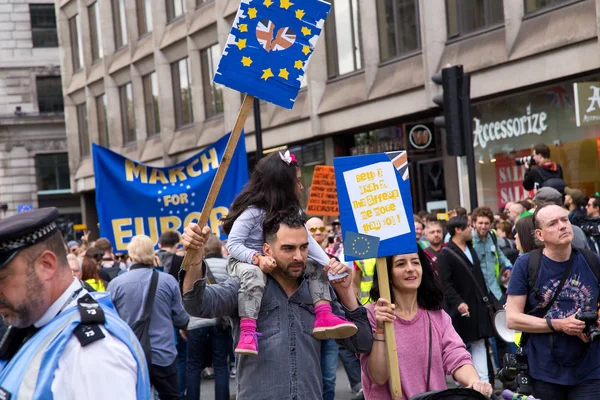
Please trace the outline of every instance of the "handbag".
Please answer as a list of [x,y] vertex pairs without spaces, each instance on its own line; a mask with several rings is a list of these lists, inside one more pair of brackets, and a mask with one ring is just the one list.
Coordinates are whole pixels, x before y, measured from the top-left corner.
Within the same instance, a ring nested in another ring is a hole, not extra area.
[[470,266],[457,254],[453,250],[449,249],[447,251],[460,262],[473,282],[478,295],[485,304],[487,309],[488,315],[490,322],[495,329],[494,321],[496,312],[503,308],[499,301],[495,297],[495,296],[486,289],[482,288],[479,282],[475,276]]
[[150,341],[149,330],[151,319],[151,315],[156,292],[159,275],[158,271],[153,271],[150,283],[150,286],[147,297],[145,301],[144,309],[142,315],[139,320],[130,325],[131,328],[138,339],[144,352],[149,369],[152,364],[151,348]]

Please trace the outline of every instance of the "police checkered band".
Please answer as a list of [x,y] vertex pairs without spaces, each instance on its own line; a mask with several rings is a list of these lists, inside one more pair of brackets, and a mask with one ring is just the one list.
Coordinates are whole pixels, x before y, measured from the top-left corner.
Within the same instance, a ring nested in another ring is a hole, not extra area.
[[38,243],[40,239],[57,229],[57,226],[55,222],[53,222],[27,235],[17,239],[2,243],[0,243],[0,252],[5,252],[14,250]]

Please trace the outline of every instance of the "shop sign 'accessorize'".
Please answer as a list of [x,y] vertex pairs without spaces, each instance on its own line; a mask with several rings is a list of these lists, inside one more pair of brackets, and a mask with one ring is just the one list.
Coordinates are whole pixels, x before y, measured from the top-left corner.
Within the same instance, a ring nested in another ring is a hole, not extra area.
[[545,112],[531,113],[531,103],[526,108],[526,115],[509,119],[482,124],[478,118],[474,118],[475,128],[473,132],[474,138],[473,147],[481,146],[481,148],[486,148],[488,142],[500,140],[508,138],[517,137],[526,134],[535,133],[539,136],[546,131],[548,127],[547,122],[548,114]]
[[600,123],[600,82],[581,82],[573,84],[575,101],[576,122],[576,126],[580,127],[583,125],[594,125]]

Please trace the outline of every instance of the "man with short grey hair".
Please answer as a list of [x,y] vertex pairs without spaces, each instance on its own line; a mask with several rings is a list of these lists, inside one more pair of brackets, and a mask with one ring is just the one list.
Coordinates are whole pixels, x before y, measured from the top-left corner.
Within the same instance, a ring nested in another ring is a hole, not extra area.
[[[559,191],[553,188],[549,187],[543,187],[537,191],[534,197],[535,207],[539,208],[547,204],[553,204],[557,205],[562,206],[563,204],[562,196]],[[572,245],[578,248],[590,249],[586,236],[580,227],[576,225],[572,225],[573,233],[574,237],[573,238]],[[534,212],[533,208],[531,211]]]

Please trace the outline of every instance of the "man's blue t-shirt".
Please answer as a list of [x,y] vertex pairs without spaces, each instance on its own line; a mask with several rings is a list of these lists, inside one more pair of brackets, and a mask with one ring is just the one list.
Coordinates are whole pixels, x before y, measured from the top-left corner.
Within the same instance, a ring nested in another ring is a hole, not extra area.
[[[528,358],[531,377],[546,382],[564,385],[575,385],[590,379],[600,379],[600,344],[585,344],[580,338],[560,333],[551,333],[547,334],[532,334],[525,348]],[[545,315],[555,319],[562,319],[576,313],[578,309],[585,311],[597,311],[598,305],[599,283],[581,252],[577,252],[573,268],[554,304]],[[563,274],[569,262],[556,262],[543,255],[536,285],[540,290],[537,300],[535,295],[528,290],[528,273],[529,253],[518,258],[514,266],[507,291],[507,295],[528,295],[526,310],[543,307],[551,300]],[[550,349],[553,340],[552,352]]]

